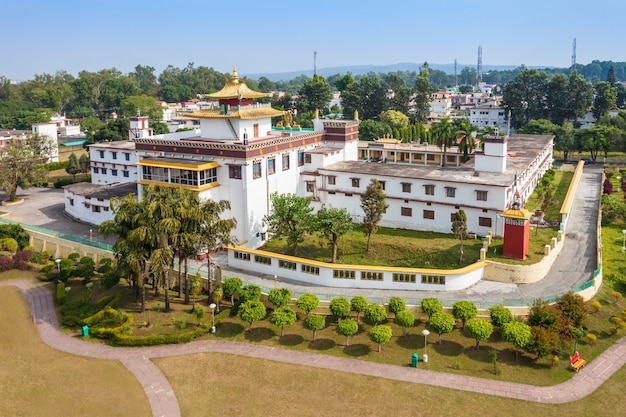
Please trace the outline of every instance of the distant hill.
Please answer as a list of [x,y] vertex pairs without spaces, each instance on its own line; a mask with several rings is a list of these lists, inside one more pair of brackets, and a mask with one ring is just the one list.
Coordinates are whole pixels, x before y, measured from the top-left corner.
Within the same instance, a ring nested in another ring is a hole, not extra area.
[[[398,63],[387,65],[362,65],[322,68],[318,68],[318,75],[325,77],[337,74],[344,74],[349,72],[354,75],[366,74],[370,72],[379,73],[385,73],[401,71],[414,71],[418,72],[422,64],[410,63]],[[289,81],[303,74],[309,77],[313,77],[313,68],[307,70],[277,73],[266,73],[248,74],[249,78],[257,80],[263,76],[267,77],[270,81]],[[443,71],[450,75],[454,74],[454,64],[435,64],[429,63],[429,68]],[[502,71],[515,69],[520,66],[508,65],[483,65],[483,72],[494,70]],[[477,64],[457,64],[457,68],[458,74],[465,67],[475,68]]]

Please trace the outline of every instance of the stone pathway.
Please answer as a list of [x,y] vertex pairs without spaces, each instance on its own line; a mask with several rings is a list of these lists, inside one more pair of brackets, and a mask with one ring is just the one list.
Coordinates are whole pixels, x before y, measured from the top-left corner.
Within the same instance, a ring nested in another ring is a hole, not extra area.
[[265,359],[294,364],[311,366],[396,380],[430,385],[543,403],[564,403],[579,400],[595,390],[626,363],[626,338],[622,338],[590,363],[568,381],[555,386],[543,387],[458,375],[317,354],[244,343],[224,341],[199,341],[186,344],[139,348],[116,348],[81,341],[61,332],[54,310],[52,295],[48,289],[25,280],[0,281],[0,286],[15,286],[21,289],[30,305],[33,319],[43,340],[49,345],[59,350],[84,356],[118,360],[138,378],[148,397],[155,417],[175,417],[181,414],[175,394],[162,372],[150,359],[206,352],[218,352]]

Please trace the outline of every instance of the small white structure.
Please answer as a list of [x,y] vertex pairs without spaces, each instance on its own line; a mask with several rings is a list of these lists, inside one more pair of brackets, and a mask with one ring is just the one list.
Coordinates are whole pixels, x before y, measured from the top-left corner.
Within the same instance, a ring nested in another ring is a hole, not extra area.
[[53,122],[49,122],[47,123],[38,123],[32,125],[32,132],[37,134],[41,137],[48,141],[50,146],[50,154],[47,162],[58,162],[59,158],[58,151],[58,137],[57,124]]
[[123,197],[127,195],[136,193],[136,184],[132,183],[109,185],[100,185],[88,183],[76,183],[64,187],[65,207],[65,212],[70,216],[74,218],[91,224],[98,225],[104,221],[113,219],[113,212],[110,207],[111,199]]
[[137,168],[138,156],[135,150],[135,146],[134,142],[128,141],[120,141],[116,142],[106,142],[90,145],[89,146],[90,165],[92,181],[93,184],[109,184],[133,182],[137,182]]
[[505,110],[495,101],[491,101],[486,103],[475,106],[469,110],[470,114],[469,119],[469,124],[479,127],[491,126],[492,127],[505,126],[506,124]]

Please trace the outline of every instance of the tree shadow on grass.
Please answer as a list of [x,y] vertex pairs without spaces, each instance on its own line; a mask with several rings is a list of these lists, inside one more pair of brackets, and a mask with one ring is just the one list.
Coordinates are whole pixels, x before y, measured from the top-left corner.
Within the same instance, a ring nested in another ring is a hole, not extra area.
[[[412,334],[408,333],[406,337],[404,336],[399,336],[396,341],[396,344],[401,347],[406,349],[410,349],[417,350],[420,346],[419,341],[420,343],[420,337],[416,334]],[[421,337],[422,343],[423,345],[423,337]]]
[[244,331],[244,327],[239,323],[225,322],[221,322],[216,328],[216,337],[225,338],[230,338],[236,335],[240,334]]
[[438,339],[431,345],[432,349],[433,349],[439,354],[443,356],[453,357],[461,355],[464,350],[464,346],[456,342],[445,340],[445,337],[439,345]]
[[303,343],[304,339],[301,335],[293,334],[285,334],[284,336],[279,338],[279,344],[285,346],[296,346],[302,343]]
[[331,339],[319,338],[314,341],[315,342],[311,341],[309,344],[309,348],[315,350],[321,351],[322,350],[329,350],[335,347],[336,345],[335,341]]
[[251,331],[244,332],[244,337],[247,341],[254,342],[258,342],[271,339],[276,335],[271,329],[262,327],[256,328],[253,327]]
[[370,352],[371,351],[370,346],[363,344],[351,344],[350,346],[344,347],[343,352],[348,355],[357,357],[362,356],[367,356]]

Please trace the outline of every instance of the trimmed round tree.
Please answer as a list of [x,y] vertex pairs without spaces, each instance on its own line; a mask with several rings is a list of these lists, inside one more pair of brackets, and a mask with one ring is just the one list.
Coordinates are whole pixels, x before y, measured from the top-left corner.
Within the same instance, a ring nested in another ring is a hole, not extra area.
[[443,311],[443,306],[441,302],[436,298],[424,298],[421,302],[421,307],[423,312],[430,318],[434,313]]
[[512,312],[507,308],[499,305],[495,305],[489,309],[491,322],[497,327],[501,327],[505,324],[511,322],[513,318]]
[[281,307],[285,306],[290,302],[292,297],[292,293],[290,289],[286,288],[274,288],[269,291],[268,295],[268,299],[271,303],[277,307]]
[[261,294],[261,287],[257,285],[250,284],[243,287],[239,292],[239,300],[242,304],[248,301],[259,301]]
[[351,299],[351,309],[357,313],[357,324],[359,321],[360,313],[364,312],[365,310],[369,304],[368,300],[363,296],[356,296]]
[[455,323],[455,319],[451,314],[440,311],[442,312],[437,312],[432,315],[429,322],[429,327],[440,336],[438,342],[440,345],[442,342],[442,335],[449,333],[454,329]]
[[222,285],[225,297],[230,297],[231,305],[234,305],[234,295],[241,289],[243,284],[241,279],[236,277],[232,277],[225,279]]
[[462,324],[462,329],[464,329],[467,321],[476,317],[478,313],[478,310],[475,304],[472,302],[464,300],[460,300],[453,304],[452,313],[455,319],[461,320]]
[[378,344],[378,352],[381,352],[381,345],[385,343],[389,342],[392,336],[392,331],[391,326],[383,325],[373,327],[370,331],[369,336],[371,341]]
[[350,318],[345,318],[339,320],[337,324],[336,331],[341,335],[346,336],[346,346],[349,346],[349,337],[357,333],[358,329],[358,323],[354,319]]
[[371,304],[366,307],[364,314],[364,317],[371,323],[375,326],[387,319],[387,313],[384,307],[380,305],[376,304]]
[[296,301],[296,306],[305,312],[308,319],[311,311],[315,310],[319,305],[320,302],[318,297],[311,293],[305,293],[300,296]]
[[350,313],[351,307],[350,303],[346,297],[339,297],[333,299],[330,303],[329,308],[332,314],[338,318],[342,318],[346,316]]
[[389,299],[388,307],[389,311],[395,315],[396,315],[400,312],[406,309],[406,302],[403,298],[399,297],[393,297]]
[[516,321],[511,321],[502,325],[502,336],[504,340],[513,344],[515,347],[516,358],[518,357],[518,353],[519,349],[523,348],[528,345],[531,340],[531,327],[525,323]]
[[476,348],[478,351],[480,341],[486,340],[490,337],[493,332],[493,325],[486,320],[475,318],[473,318],[467,321],[467,328],[472,338],[476,339]]
[[407,310],[403,310],[396,314],[395,320],[398,325],[402,326],[403,332],[403,337],[406,337],[407,333],[407,327],[413,326],[415,321],[415,317],[411,311]]
[[313,343],[316,339],[316,331],[324,329],[326,324],[324,316],[314,314],[309,316],[305,319],[304,324],[305,328],[313,331]]
[[267,313],[265,305],[261,301],[255,300],[251,300],[240,304],[238,311],[241,320],[249,324],[249,331],[253,330],[252,329],[252,324],[264,319]]
[[290,307],[282,306],[275,309],[270,318],[270,322],[274,325],[281,328],[281,337],[285,336],[284,335],[284,325],[290,325],[296,322],[297,319],[296,314]]

